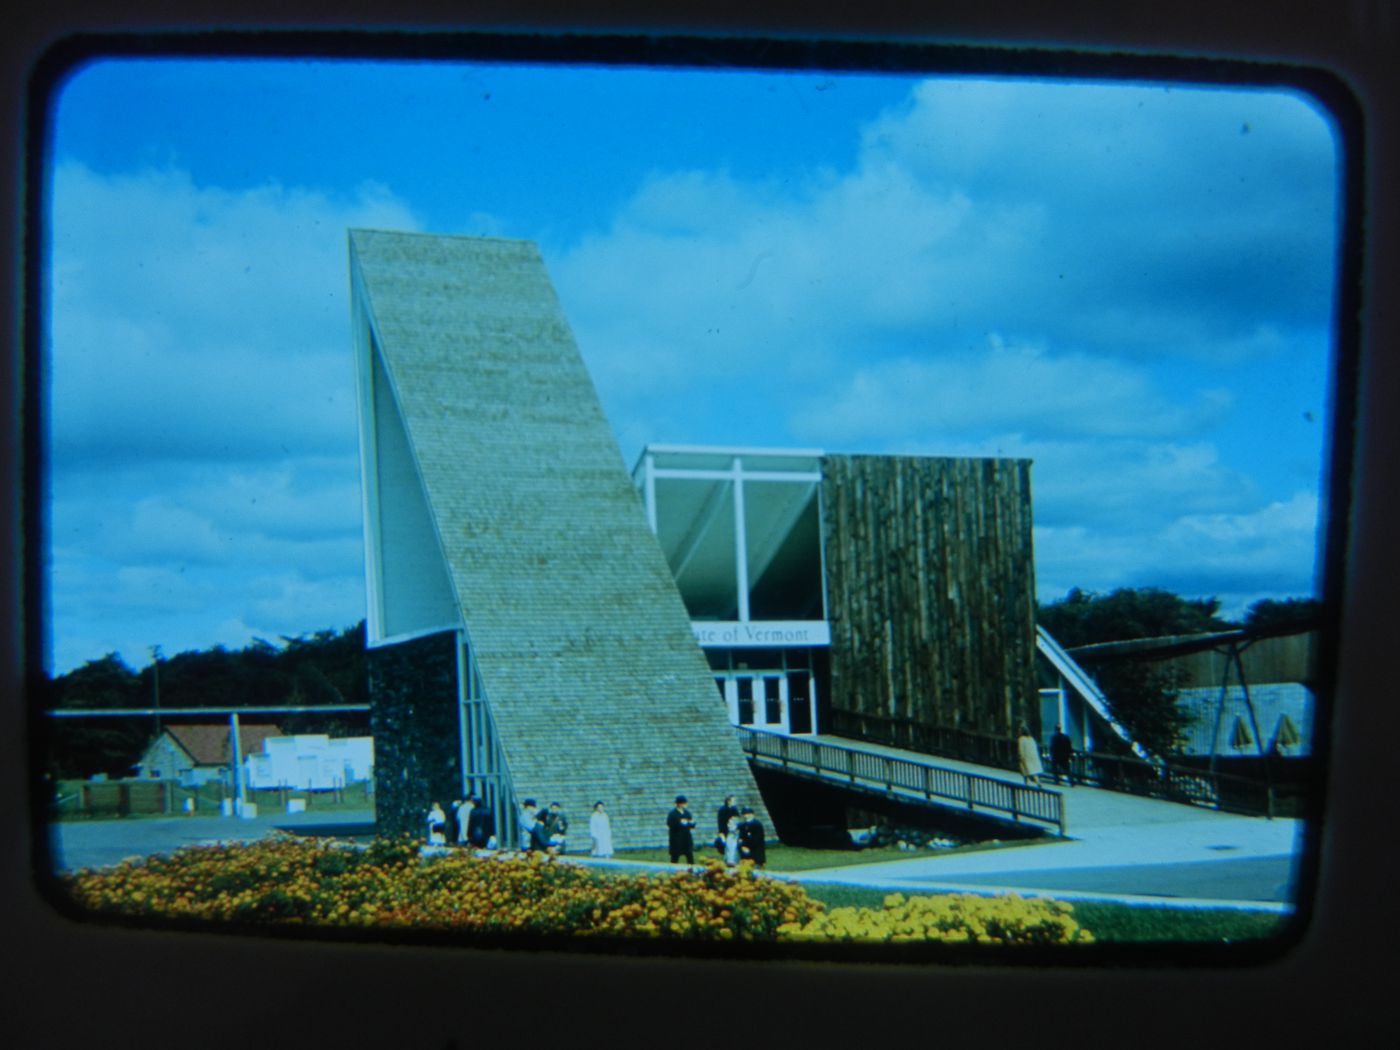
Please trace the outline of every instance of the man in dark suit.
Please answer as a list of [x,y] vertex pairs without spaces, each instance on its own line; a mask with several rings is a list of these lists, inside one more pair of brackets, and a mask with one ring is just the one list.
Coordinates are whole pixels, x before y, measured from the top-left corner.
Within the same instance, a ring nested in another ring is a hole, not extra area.
[[692,830],[695,824],[694,818],[687,807],[687,798],[683,795],[678,795],[675,801],[675,807],[667,814],[668,840],[671,863],[676,863],[681,856],[685,856],[687,863],[691,865],[695,864]]
[[1074,786],[1072,771],[1073,746],[1070,737],[1064,733],[1060,724],[1056,724],[1050,742],[1051,771],[1056,785],[1060,783],[1060,774],[1063,770],[1070,787]]
[[749,860],[762,869],[766,863],[766,836],[764,826],[757,819],[752,808],[747,806],[742,810],[741,819],[738,828],[740,861]]
[[555,801],[550,803],[548,810],[544,812],[544,820],[550,843],[554,846],[559,853],[565,852],[565,848],[568,825],[568,821],[559,802]]
[[717,832],[721,837],[727,832],[730,818],[740,816],[740,809],[735,803],[735,795],[726,795],[722,806],[717,810]]
[[480,849],[488,847],[495,833],[494,817],[490,810],[485,806],[480,798],[474,796],[471,800],[473,805],[468,818],[467,835],[468,842],[472,847]]
[[533,852],[548,853],[554,852],[548,829],[546,811],[542,809],[536,812],[535,821],[531,829],[529,850]]

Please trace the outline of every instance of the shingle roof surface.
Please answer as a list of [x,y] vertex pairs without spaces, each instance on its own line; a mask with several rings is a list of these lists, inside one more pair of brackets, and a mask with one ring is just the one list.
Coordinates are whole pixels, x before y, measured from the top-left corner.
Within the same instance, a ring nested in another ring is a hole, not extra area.
[[618,845],[665,841],[664,815],[676,793],[687,793],[706,830],[709,809],[730,792],[763,807],[666,563],[654,537],[536,247],[528,242],[352,230],[351,246],[363,296],[407,432],[518,796],[561,799],[581,835],[593,800],[607,800]]
[[[232,761],[231,734],[227,725],[192,724],[166,724],[165,729],[199,765],[227,765]],[[264,739],[281,735],[280,729],[274,724],[240,723],[239,732],[239,742],[243,757],[262,751]]]

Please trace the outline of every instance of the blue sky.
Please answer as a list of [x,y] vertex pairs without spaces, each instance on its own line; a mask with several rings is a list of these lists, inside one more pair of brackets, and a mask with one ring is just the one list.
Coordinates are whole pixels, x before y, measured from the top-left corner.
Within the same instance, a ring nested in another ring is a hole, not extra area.
[[166,653],[352,625],[364,615],[361,515],[346,270],[346,229],[365,226],[538,241],[629,466],[645,441],[1032,458],[1040,599],[1078,587],[1162,586],[1240,611],[1254,599],[1312,594],[1328,405],[1339,164],[1328,120],[1304,98],[1283,92],[973,79],[546,68],[474,64],[120,60],[80,69],[56,100],[51,175],[51,588],[53,669],[60,672],[113,651],[139,666],[158,643]]

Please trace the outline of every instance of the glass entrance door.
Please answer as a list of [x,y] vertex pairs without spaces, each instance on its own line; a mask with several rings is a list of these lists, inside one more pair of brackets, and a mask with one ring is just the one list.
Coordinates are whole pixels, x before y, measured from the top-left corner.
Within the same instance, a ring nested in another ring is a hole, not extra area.
[[731,722],[736,725],[785,733],[790,732],[787,676],[782,673],[749,673],[739,672],[724,676],[723,690],[729,709]]

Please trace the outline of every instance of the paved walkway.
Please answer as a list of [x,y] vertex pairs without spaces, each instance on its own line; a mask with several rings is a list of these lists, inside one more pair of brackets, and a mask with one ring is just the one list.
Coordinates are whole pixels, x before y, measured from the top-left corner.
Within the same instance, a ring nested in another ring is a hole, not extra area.
[[127,858],[172,852],[183,846],[260,840],[280,828],[309,833],[318,827],[334,828],[337,835],[373,829],[374,815],[372,810],[317,811],[295,813],[271,813],[252,818],[212,816],[184,816],[62,821],[49,825],[53,866],[60,870],[101,867],[118,863]]
[[[1172,904],[1228,903],[1280,910],[1288,908],[1302,828],[1298,820],[1239,816],[1181,804],[1079,786],[1064,789],[1069,833],[1065,839],[1040,839],[977,852],[944,854],[928,851],[878,863],[822,869],[788,876],[803,881],[856,885],[908,892],[958,891],[1044,893],[1068,899],[1116,899]],[[61,822],[51,826],[55,865],[60,868],[94,867],[117,863],[127,857],[169,852],[184,844],[256,840],[281,827],[306,832],[319,825],[342,827],[340,834],[368,831],[373,818],[371,811],[311,812],[294,814],[274,813],[247,820],[233,817],[183,817]],[[950,761],[946,765],[1018,781],[1016,774]],[[617,862],[634,870],[652,865]]]
[[[938,855],[931,851],[886,863],[805,872],[804,880],[886,887],[894,890],[969,889],[1055,892],[1057,896],[1105,897],[1180,903],[1251,901],[1267,907],[1288,907],[1296,857],[1301,847],[1302,822],[1293,819],[1240,816],[1201,807],[1084,786],[1057,786],[1046,777],[1041,784],[1064,795],[1067,838],[962,854]],[[1014,772],[862,743],[861,748],[1018,783],[1023,779]],[[838,737],[817,737],[821,741],[846,746],[853,743]]]

